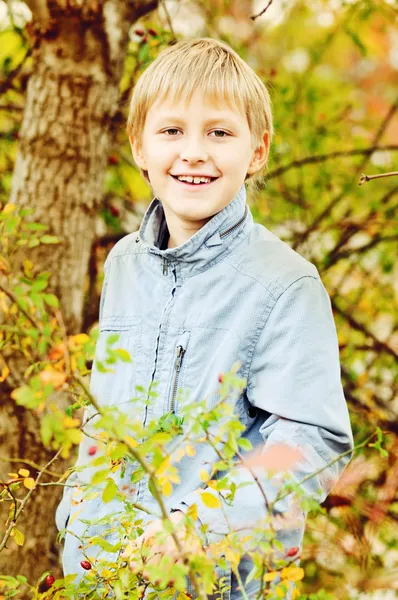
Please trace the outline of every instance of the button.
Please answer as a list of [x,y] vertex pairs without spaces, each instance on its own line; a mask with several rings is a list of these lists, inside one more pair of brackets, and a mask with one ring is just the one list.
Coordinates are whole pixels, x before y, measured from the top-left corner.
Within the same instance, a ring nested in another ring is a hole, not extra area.
[[251,405],[250,406],[247,412],[250,418],[253,418],[257,416],[257,408],[255,406]]

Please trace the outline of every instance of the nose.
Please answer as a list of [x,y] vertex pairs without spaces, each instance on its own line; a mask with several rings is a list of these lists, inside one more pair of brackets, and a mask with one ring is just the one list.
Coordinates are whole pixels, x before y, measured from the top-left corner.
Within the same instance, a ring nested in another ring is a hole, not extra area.
[[181,160],[193,164],[200,161],[204,162],[208,159],[208,155],[204,147],[204,143],[196,137],[190,137],[192,138],[187,138],[183,148],[181,151],[180,156]]

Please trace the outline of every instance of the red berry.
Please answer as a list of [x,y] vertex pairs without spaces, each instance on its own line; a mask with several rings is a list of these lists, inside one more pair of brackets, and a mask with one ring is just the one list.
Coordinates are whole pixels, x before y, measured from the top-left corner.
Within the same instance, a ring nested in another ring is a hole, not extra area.
[[110,211],[112,215],[116,217],[119,216],[120,213],[118,208],[114,206],[110,206]]
[[82,560],[80,563],[81,567],[86,570],[90,570],[92,567],[91,563],[87,560]]
[[298,553],[299,549],[298,547],[291,547],[287,552],[287,556],[291,557],[296,555]]
[[223,381],[223,374],[219,374],[218,379],[219,383],[222,383]]
[[88,454],[91,456],[95,455],[97,451],[97,446],[93,445],[94,446],[90,446],[88,450]]
[[134,30],[134,33],[139,36],[144,36],[145,32],[143,29],[139,28],[138,28]]
[[119,160],[119,159],[117,155],[110,155],[108,158],[108,164],[110,165],[114,165],[118,164]]
[[157,36],[157,31],[155,29],[151,28],[149,30],[148,28],[148,33],[153,36]]
[[272,77],[276,76],[277,72],[275,68],[271,68],[270,72],[270,76]]
[[143,43],[147,43],[148,39],[148,38],[146,35],[142,38],[141,42]]
[[51,587],[55,581],[55,579],[53,575],[50,574],[46,576],[45,581],[48,587]]

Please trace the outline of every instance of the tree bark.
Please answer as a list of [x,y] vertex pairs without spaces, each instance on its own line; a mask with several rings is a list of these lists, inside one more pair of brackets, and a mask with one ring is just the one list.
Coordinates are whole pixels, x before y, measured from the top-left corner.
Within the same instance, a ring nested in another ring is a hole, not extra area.
[[[157,7],[157,1],[132,2],[117,0],[28,0],[33,16],[33,32],[35,36],[32,73],[28,83],[24,116],[19,138],[20,142],[16,160],[10,202],[19,206],[28,206],[34,209],[28,220],[50,225],[47,233],[61,238],[61,244],[48,246],[41,245],[29,251],[29,258],[35,265],[35,273],[51,271],[50,290],[59,297],[67,334],[81,331],[86,279],[91,251],[95,235],[95,220],[101,200],[108,153],[113,140],[112,122],[118,112],[119,83],[122,76],[130,26],[139,17]],[[62,492],[59,486],[49,486],[35,492],[18,526],[25,534],[25,544],[19,548],[11,539],[0,556],[0,574],[12,575],[23,574],[31,584],[46,570],[51,569],[55,576],[61,576],[58,557],[59,546],[55,546],[54,513]],[[0,457],[29,458],[44,467],[53,454],[44,448],[40,439],[40,417],[16,405],[10,394],[11,390],[6,381],[0,394]],[[0,479],[7,479],[7,473],[27,465],[22,463],[0,462]],[[27,255],[25,249],[17,248],[12,267],[18,271]],[[2,535],[9,508],[0,503],[0,521]],[[15,358],[14,366],[22,379],[23,369],[20,359]],[[66,467],[61,460],[52,466],[53,470],[62,473]],[[59,395],[59,401],[65,403],[64,395]]]

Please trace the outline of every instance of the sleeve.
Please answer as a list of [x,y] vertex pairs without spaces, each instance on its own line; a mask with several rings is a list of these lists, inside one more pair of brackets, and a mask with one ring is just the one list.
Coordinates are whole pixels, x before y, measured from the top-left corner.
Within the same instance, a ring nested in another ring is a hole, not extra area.
[[[308,479],[300,486],[305,495],[323,502],[351,459],[354,444],[348,409],[342,386],[337,335],[329,296],[321,280],[313,276],[304,276],[297,279],[280,294],[260,330],[249,371],[246,393],[251,404],[271,414],[259,430],[264,442],[261,451],[266,454],[275,445],[286,444],[301,452],[302,458],[294,465],[289,473],[296,482],[322,468],[322,472]],[[215,541],[230,530],[250,529],[266,516],[265,502],[260,490],[247,468],[240,466],[234,469],[236,483],[252,482],[250,487],[243,486],[237,490],[232,506],[224,503],[217,510],[204,505],[197,490],[187,495],[174,508],[186,512],[193,503],[197,504],[199,524],[208,525],[207,542]],[[256,472],[269,502],[273,502],[282,482],[280,473],[268,478],[263,469]],[[299,509],[301,520],[293,533],[280,532],[279,539],[286,545],[300,545],[304,531],[306,512]],[[277,502],[274,507],[275,514],[299,514],[290,494]],[[347,450],[348,454],[326,468],[325,466]],[[206,487],[207,492],[217,496],[216,490]]]

